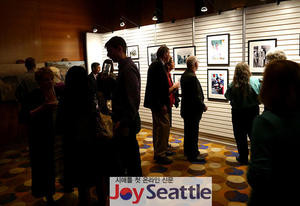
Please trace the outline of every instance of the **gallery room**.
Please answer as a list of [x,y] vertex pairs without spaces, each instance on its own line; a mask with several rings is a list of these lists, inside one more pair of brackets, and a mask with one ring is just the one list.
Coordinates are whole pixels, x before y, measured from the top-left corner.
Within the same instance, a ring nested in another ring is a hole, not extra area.
[[[290,175],[285,168],[295,160],[293,138],[299,137],[300,79],[300,0],[151,0],[114,0],[108,1],[86,0],[45,1],[39,0],[1,0],[0,67],[0,205],[9,206],[64,205],[169,205],[209,205],[218,206],[275,205],[273,197],[278,197],[279,191],[272,188],[275,174]],[[195,186],[196,195],[186,195],[190,202],[186,202],[183,190],[191,192],[195,189],[183,189],[168,194],[168,184],[175,184],[178,177],[186,177],[209,181],[206,193]],[[133,183],[143,185],[153,198],[129,189]],[[167,188],[156,193],[149,189],[153,183]],[[123,177],[114,179],[118,186],[112,189],[112,180],[108,177]],[[293,200],[292,196],[283,201]],[[287,182],[277,187],[285,187]]]

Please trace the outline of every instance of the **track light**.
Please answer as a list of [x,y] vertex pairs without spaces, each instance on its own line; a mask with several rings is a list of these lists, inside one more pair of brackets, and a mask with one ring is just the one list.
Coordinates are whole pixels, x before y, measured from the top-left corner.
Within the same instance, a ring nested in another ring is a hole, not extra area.
[[94,32],[92,33],[97,33],[98,30],[95,26],[92,31]]
[[155,13],[152,18],[153,21],[157,21],[158,19]]
[[204,6],[201,8],[201,12],[207,12],[208,10],[206,6]]
[[120,26],[123,27],[124,27],[126,23],[125,22],[125,21],[130,23],[139,28],[140,28],[140,25],[139,25],[127,18],[123,16],[121,16],[120,21]]

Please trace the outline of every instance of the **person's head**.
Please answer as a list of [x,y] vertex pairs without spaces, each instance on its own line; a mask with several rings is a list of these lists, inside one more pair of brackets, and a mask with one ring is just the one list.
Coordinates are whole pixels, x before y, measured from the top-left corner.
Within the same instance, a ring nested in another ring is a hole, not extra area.
[[171,57],[169,61],[166,63],[166,68],[167,66],[168,72],[169,72],[175,68],[175,64],[172,57]]
[[279,114],[286,113],[295,112],[297,109],[299,112],[300,100],[300,65],[292,61],[286,60],[279,60],[277,61],[273,61],[269,63],[266,67],[264,74],[263,81],[260,93],[260,101],[264,104],[266,108],[276,113],[281,113]]
[[46,90],[52,88],[54,85],[54,75],[52,71],[49,67],[45,67],[38,69],[35,73],[35,79],[36,81],[39,85],[42,90]]
[[249,68],[248,64],[244,62],[241,62],[236,65],[233,80],[233,87],[239,88],[243,93],[245,97],[247,95],[250,88],[249,85],[251,73]]
[[164,62],[165,63],[167,63],[170,59],[171,58],[170,54],[169,49],[166,45],[162,45],[157,51],[157,59],[158,59]]
[[276,48],[273,49],[269,50],[266,55],[266,59],[267,63],[270,63],[271,61],[278,60],[286,60],[287,58],[285,53],[283,53],[285,52]]
[[91,67],[92,71],[94,74],[98,74],[100,71],[100,64],[97,62],[93,62],[95,63],[92,63]]
[[121,37],[117,36],[113,36],[107,43],[106,41],[105,47],[107,50],[107,56],[113,60],[115,62],[117,62],[121,60],[122,59],[126,58],[126,52],[127,46],[125,40]]
[[68,71],[66,75],[65,82],[66,89],[67,88],[72,90],[76,90],[85,87],[83,88],[87,87],[88,82],[87,73],[85,69],[83,67],[79,66],[72,66]]
[[54,83],[57,84],[63,82],[63,78],[60,70],[57,68],[53,66],[48,67],[50,68],[54,75]]
[[26,67],[28,71],[34,71],[34,70],[36,67],[35,59],[31,57],[29,57],[25,59],[25,67]]
[[187,69],[192,71],[195,72],[196,72],[196,71],[198,68],[198,62],[196,57],[194,56],[189,56],[187,60],[186,59]]

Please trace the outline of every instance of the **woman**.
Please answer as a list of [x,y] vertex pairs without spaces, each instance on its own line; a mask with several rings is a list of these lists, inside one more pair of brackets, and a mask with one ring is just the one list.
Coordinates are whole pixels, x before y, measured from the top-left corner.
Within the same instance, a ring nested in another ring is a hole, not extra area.
[[252,78],[249,68],[247,64],[243,62],[237,64],[235,70],[233,80],[230,84],[225,94],[226,99],[229,100],[232,107],[232,120],[234,135],[236,141],[239,154],[237,161],[242,165],[248,164],[248,144],[247,137],[248,135],[251,141],[251,131],[254,118],[259,114],[259,103],[258,99],[259,89],[259,84],[258,79]]
[[[248,182],[252,188],[250,199],[248,204],[257,206],[264,205],[293,205],[288,202],[294,203],[298,198],[297,190],[290,189],[291,182],[288,178],[284,179],[282,175],[286,172],[293,178],[298,175],[293,175],[293,167],[286,171],[284,166],[292,165],[299,160],[295,152],[299,150],[298,145],[294,143],[299,139],[300,129],[300,121],[299,117],[300,113],[300,65],[294,62],[286,60],[271,61],[267,66],[264,74],[260,97],[261,102],[265,105],[266,110],[254,120],[251,144],[251,159],[248,171]],[[274,199],[277,204],[271,204]]]
[[64,127],[63,132],[64,136],[63,140],[64,148],[64,186],[65,192],[71,192],[73,187],[78,187],[80,204],[85,205],[89,200],[89,188],[94,180],[94,169],[90,166],[94,164],[92,160],[93,154],[93,145],[94,137],[96,134],[95,127],[96,129],[96,105],[94,104],[92,92],[89,90],[87,72],[83,67],[77,66],[73,66],[68,71],[66,75],[65,86],[65,93],[61,109]]
[[[178,89],[180,87],[180,83],[178,82],[177,81],[174,85],[173,83],[170,72],[175,68],[175,64],[172,58],[170,58],[170,59],[166,64],[167,71],[166,72],[168,78],[169,90],[170,108],[168,112],[169,113],[170,121],[170,128],[172,125],[172,108],[174,104],[176,108],[179,106],[179,101],[180,103]],[[171,146],[169,143],[168,147],[167,155],[173,155],[174,153],[172,150]],[[168,141],[169,142],[169,138]]]
[[30,121],[29,126],[29,143],[30,159],[32,171],[32,194],[36,197],[46,197],[48,206],[54,204],[52,196],[55,192],[55,180],[54,157],[54,140],[55,130],[54,125],[56,113],[57,101],[54,89],[54,84],[53,80],[54,76],[50,68],[46,67],[38,70],[35,74],[35,79],[40,87],[31,92],[26,102],[26,110],[28,113]]

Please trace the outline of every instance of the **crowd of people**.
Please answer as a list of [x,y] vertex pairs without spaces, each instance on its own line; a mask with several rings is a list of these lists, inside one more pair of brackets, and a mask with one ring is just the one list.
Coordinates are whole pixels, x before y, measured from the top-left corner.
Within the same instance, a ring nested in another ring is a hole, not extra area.
[[[108,176],[142,176],[141,160],[136,135],[140,130],[141,126],[139,111],[140,104],[141,82],[139,70],[131,59],[126,56],[126,42],[122,37],[114,36],[106,43],[107,55],[111,60],[106,60],[104,65],[111,70],[103,69],[97,61],[91,65],[92,71],[89,75],[83,67],[73,66],[68,71],[63,84],[54,82],[55,74],[51,68],[47,67],[41,68],[35,71],[35,62],[33,58],[26,58],[25,65],[28,71],[23,77],[16,92],[16,96],[21,106],[19,118],[20,122],[28,126],[30,159],[32,171],[32,194],[37,197],[46,197],[47,203],[52,206],[55,202],[52,197],[55,192],[55,173],[54,154],[55,136],[59,134],[63,137],[63,174],[61,178],[65,193],[73,192],[74,186],[78,188],[80,205],[88,205],[89,199],[89,187],[96,186],[99,205],[105,205],[108,200]],[[267,62],[263,79],[253,78],[247,64],[243,62],[236,64],[233,80],[228,87],[225,96],[230,102],[232,109],[232,125],[238,151],[237,161],[242,165],[248,165],[248,181],[252,188],[249,205],[262,205],[262,198],[266,202],[271,198],[272,192],[266,192],[267,185],[271,185],[274,180],[273,171],[275,167],[275,160],[280,158],[278,151],[282,142],[291,142],[300,133],[299,129],[300,83],[300,65],[287,59],[282,51],[273,50],[266,55]],[[157,164],[171,164],[172,160],[168,157],[174,155],[176,151],[169,143],[169,137],[171,125],[172,107],[178,107],[181,100],[181,106],[180,114],[184,121],[184,153],[190,163],[205,162],[205,158],[199,153],[198,144],[199,124],[203,113],[208,110],[201,85],[197,77],[198,61],[194,55],[186,59],[187,68],[182,75],[180,82],[173,82],[170,73],[175,67],[168,47],[164,45],[157,50],[157,59],[149,66],[144,101],[144,106],[152,111],[154,159]],[[109,139],[101,137],[99,130],[99,124],[100,112],[110,116],[113,123],[112,131],[113,137]],[[119,68],[117,78],[113,73],[113,62],[118,62]],[[265,111],[259,116],[259,106],[263,102]],[[249,154],[247,136],[251,143],[250,162],[248,158]],[[107,107],[108,100],[112,102],[112,108]],[[181,99],[178,92],[181,87]],[[289,153],[287,148],[285,152]]]

